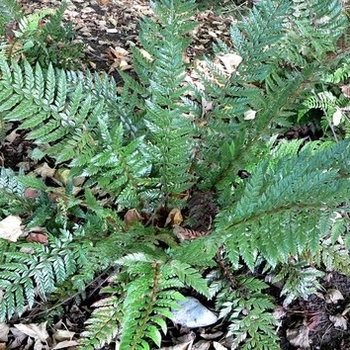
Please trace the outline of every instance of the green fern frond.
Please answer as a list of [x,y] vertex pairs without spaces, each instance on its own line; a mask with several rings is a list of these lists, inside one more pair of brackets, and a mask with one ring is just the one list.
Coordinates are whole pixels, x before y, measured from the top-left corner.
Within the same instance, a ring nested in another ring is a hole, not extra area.
[[5,29],[7,24],[11,21],[15,20],[19,20],[23,15],[21,8],[15,0],[2,0],[0,4],[0,36],[3,36],[5,33]]
[[[275,61],[279,54],[279,45],[284,37],[283,24],[290,11],[288,3],[284,1],[278,2],[269,0],[260,2],[251,12],[247,19],[244,18],[240,24],[236,26],[231,26],[230,32],[231,34],[231,40],[237,52],[243,59],[238,71],[245,77],[246,82],[262,81],[272,73],[275,68]],[[272,19],[271,13],[275,13]]]
[[[229,323],[227,337],[233,336],[233,342],[231,346],[232,349],[259,349],[263,350],[272,349],[279,349],[278,340],[276,333],[277,322],[270,311],[274,309],[274,304],[271,298],[267,295],[263,293],[263,289],[269,288],[267,284],[253,277],[241,276],[235,277],[236,285],[233,291],[229,289],[225,282],[215,287],[219,290],[216,296],[216,309],[220,311],[219,318],[227,319]],[[213,282],[210,284],[214,285],[217,283]]]
[[306,299],[312,294],[316,293],[321,287],[319,279],[325,274],[313,267],[308,266],[308,263],[304,261],[299,262],[284,264],[273,279],[273,283],[284,281],[283,287],[281,292],[281,296],[285,296],[284,305],[289,305],[293,301],[299,297]]
[[289,35],[285,37],[285,43],[280,47],[284,50],[283,55],[286,62],[302,67],[309,60],[313,60],[320,61],[325,58],[327,52],[336,52],[336,43],[340,36],[345,35],[348,22],[341,3],[339,0],[325,1],[316,1],[314,0],[306,2],[298,0],[293,0],[291,8],[292,11],[285,25]]
[[93,350],[101,347],[106,343],[110,343],[117,335],[120,330],[119,324],[115,322],[111,322],[111,320],[118,320],[122,319],[121,308],[122,300],[120,297],[112,296],[96,302],[93,306],[96,308],[91,316],[86,323],[86,330],[81,335],[80,348],[87,350]]
[[[281,157],[277,163],[271,164],[267,161],[263,161],[248,180],[243,194],[240,200],[233,206],[232,210],[225,210],[219,213],[216,230],[217,234],[226,237],[224,241],[237,252],[238,251],[249,267],[253,270],[258,251],[273,267],[279,262],[287,262],[289,254],[300,254],[303,250],[310,249],[311,252],[315,252],[320,238],[328,233],[320,230],[319,221],[326,216],[333,216],[333,212],[342,200],[346,201],[348,190],[346,177],[349,172],[349,163],[346,156],[349,152],[349,141],[343,141],[319,152],[301,151],[297,156]],[[238,261],[234,260],[232,264],[237,265]],[[304,192],[307,187],[309,192]]]
[[[152,342],[159,346],[162,338],[159,328],[165,334],[168,327],[166,327],[165,318],[172,318],[172,310],[178,307],[177,301],[184,299],[177,290],[186,286],[194,288],[198,292],[209,297],[209,289],[205,281],[197,271],[189,265],[175,260],[169,260],[163,251],[158,250],[151,255],[140,253],[129,254],[117,260],[116,263],[122,266],[122,271],[117,274],[114,279],[115,286],[104,290],[113,295],[104,301],[92,315],[92,320],[88,322],[88,332],[85,336],[96,341],[109,340],[119,331],[121,332],[120,339],[120,349],[149,349]],[[103,329],[109,321],[108,336],[99,337],[99,333],[92,330],[99,324]],[[112,316],[111,304],[112,299],[114,310],[120,310]],[[121,287],[120,282],[126,283],[126,289]],[[84,339],[85,344],[90,343]],[[114,308],[117,301],[117,309]],[[110,317],[107,321],[106,315]],[[116,331],[112,334],[111,330]]]
[[[74,256],[74,252],[66,248],[72,238],[69,233],[61,231],[63,241],[57,240],[51,244],[49,249],[40,244],[17,244],[16,252],[11,250],[3,254],[5,255],[4,263],[0,266],[0,287],[3,291],[3,298],[0,304],[0,320],[10,319],[16,313],[21,316],[27,305],[31,308],[34,304],[36,296],[45,300],[47,295],[56,290],[55,284],[61,283],[70,275],[76,271],[76,266]],[[19,251],[21,247],[26,248],[28,253]],[[65,269],[69,260],[69,270]]]
[[154,3],[154,11],[158,18],[158,22],[145,18],[141,24],[140,40],[147,53],[147,57],[140,52],[135,50],[135,69],[139,74],[141,84],[134,82],[129,78],[126,79],[128,89],[146,97],[145,106],[144,124],[148,133],[148,138],[147,154],[152,155],[153,170],[152,186],[158,189],[152,193],[156,195],[155,202],[159,205],[166,206],[170,205],[177,206],[182,204],[174,198],[191,186],[193,178],[189,172],[195,147],[192,138],[194,130],[192,110],[186,104],[181,102],[181,99],[190,88],[182,85],[186,74],[186,67],[181,53],[187,48],[189,42],[185,35],[195,26],[189,19],[194,6],[192,1],[177,1],[160,1]]

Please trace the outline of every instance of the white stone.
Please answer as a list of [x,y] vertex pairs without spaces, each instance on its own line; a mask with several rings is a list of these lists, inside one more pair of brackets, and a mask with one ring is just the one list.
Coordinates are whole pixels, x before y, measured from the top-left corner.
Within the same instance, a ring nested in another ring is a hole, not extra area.
[[173,321],[178,324],[190,328],[204,327],[215,323],[219,319],[216,315],[200,303],[196,298],[192,297],[186,297],[186,300],[178,302],[180,308],[172,311],[174,317]]

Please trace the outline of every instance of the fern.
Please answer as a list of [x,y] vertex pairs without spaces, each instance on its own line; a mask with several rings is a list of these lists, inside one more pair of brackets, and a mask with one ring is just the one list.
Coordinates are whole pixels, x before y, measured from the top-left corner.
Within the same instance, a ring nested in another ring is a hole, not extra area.
[[[282,156],[274,165],[265,160],[257,166],[254,173],[249,179],[240,200],[229,210],[223,210],[218,216],[216,230],[217,234],[226,238],[224,240],[231,251],[239,252],[232,264],[237,265],[237,258],[240,254],[250,268],[254,269],[258,251],[274,267],[278,261],[287,262],[289,254],[300,254],[305,248],[314,253],[320,239],[328,233],[319,226],[319,221],[327,216],[331,217],[341,199],[346,200],[347,194],[347,175],[349,171],[349,163],[344,155],[349,153],[349,142],[345,141],[334,145],[321,152],[311,152],[307,149],[301,152],[296,156]],[[304,192],[306,187],[309,192]]]
[[[174,288],[190,287],[209,297],[209,291],[205,281],[198,272],[189,265],[175,260],[169,260],[163,252],[158,252],[152,256],[141,253],[128,255],[116,261],[123,269],[114,278],[115,287],[105,288],[105,292],[112,294],[112,296],[96,304],[98,308],[88,322],[88,330],[83,335],[88,338],[83,341],[84,348],[90,349],[92,344],[96,346],[102,346],[106,341],[110,342],[121,329],[120,349],[150,349],[149,339],[159,347],[162,337],[159,328],[166,334],[167,327],[164,318],[172,318],[171,310],[178,307],[177,302],[183,298]],[[127,290],[122,290],[120,286],[122,281],[127,283]],[[112,313],[115,324],[110,325]]]
[[312,267],[306,265],[309,265],[302,261],[293,264],[291,263],[282,267],[273,279],[273,283],[284,281],[284,284],[281,292],[281,296],[285,295],[286,297],[284,300],[284,305],[289,305],[293,301],[299,297],[307,299],[310,295],[315,293],[322,288],[318,279],[324,275],[324,273]]
[[3,292],[3,298],[0,307],[0,320],[10,318],[16,313],[20,316],[23,312],[26,305],[33,307],[37,295],[45,301],[47,294],[51,293],[56,289],[55,284],[61,283],[74,273],[77,267],[74,256],[74,251],[67,250],[67,245],[72,238],[69,232],[61,232],[61,239],[54,239],[49,250],[44,245],[20,244],[16,250],[10,250],[4,254],[4,258],[0,270],[0,287]]
[[10,21],[16,20],[20,19],[23,15],[20,7],[16,1],[14,0],[5,0],[1,2],[0,7],[0,36],[6,35],[5,31],[6,25],[8,25]]
[[[230,285],[227,281],[218,285],[213,281],[210,286],[211,290],[217,289],[216,293],[216,307],[220,312],[219,317],[229,320],[229,327],[228,337],[233,336],[233,341],[231,345],[231,349],[279,349],[278,340],[276,333],[277,322],[270,311],[275,307],[271,298],[263,293],[264,289],[268,288],[267,284],[253,277],[241,276],[235,277],[235,286]],[[234,287],[233,291],[228,292],[230,288]]]

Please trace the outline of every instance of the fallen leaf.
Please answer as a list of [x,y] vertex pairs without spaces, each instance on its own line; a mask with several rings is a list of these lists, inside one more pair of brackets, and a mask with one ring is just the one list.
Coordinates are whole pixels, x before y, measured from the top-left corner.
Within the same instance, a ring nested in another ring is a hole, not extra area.
[[65,340],[60,342],[51,349],[54,350],[62,349],[75,346],[77,346],[80,344],[77,341],[71,340]]
[[65,340],[72,340],[75,334],[75,332],[63,329],[58,329],[54,332],[53,337],[53,339],[57,341],[57,342],[61,342]]
[[22,221],[20,217],[15,215],[11,215],[0,221],[0,238],[14,242],[16,242],[18,239],[23,233],[21,226]]
[[14,140],[19,136],[21,135],[17,133],[17,129],[16,129],[14,130],[10,133],[10,134],[6,136],[5,140],[9,142],[9,143],[13,143]]
[[242,61],[242,57],[236,54],[230,53],[228,53],[224,55],[218,55],[217,57],[221,60],[225,67],[227,72],[230,74],[239,66]]
[[320,319],[321,319],[319,314],[318,314],[311,316],[310,319],[309,318],[306,325],[309,329],[310,330],[315,330],[318,325],[319,325],[320,321]]
[[169,213],[166,220],[164,227],[170,226],[172,227],[180,225],[183,221],[183,218],[180,209],[176,208],[173,208]]
[[138,50],[145,58],[151,62],[152,60],[153,62],[153,57],[145,50],[141,48],[142,49],[138,49]]
[[181,227],[178,225],[174,225],[173,232],[180,242],[182,242],[185,240],[194,240],[200,237],[208,235],[211,231],[197,231],[186,228]]
[[202,111],[201,118],[203,118],[207,112],[213,110],[213,103],[212,101],[208,101],[206,100],[202,97],[201,103],[202,105]]
[[219,343],[214,341],[213,344],[213,348],[214,346],[215,350],[228,350],[227,348]]
[[26,241],[30,243],[31,242],[42,243],[43,245],[47,245],[48,243],[48,238],[45,234],[33,232],[32,232],[26,237]]
[[24,342],[27,337],[28,339],[28,336],[24,333],[18,329],[14,327],[10,327],[10,330],[14,340],[11,345],[11,348],[14,349],[20,348]]
[[244,114],[244,120],[254,120],[256,115],[256,111],[249,109],[251,110],[246,111]]
[[180,344],[174,345],[176,346],[166,347],[161,348],[158,350],[192,350],[192,345],[193,341],[189,342],[188,342]]
[[49,335],[46,329],[47,323],[47,321],[39,324],[15,324],[14,327],[15,327],[23,333],[35,339],[37,339],[43,342],[47,342],[46,341],[49,337]]
[[3,342],[7,342],[8,340],[8,335],[10,328],[6,323],[0,323],[0,341]]
[[204,339],[209,340],[216,339],[222,336],[223,334],[223,332],[221,331],[217,331],[214,333],[200,333],[200,337],[202,337]]
[[98,4],[101,6],[105,6],[109,4],[110,2],[110,0],[97,0]]
[[342,315],[340,314],[338,314],[334,316],[329,316],[330,321],[333,323],[335,328],[344,329],[342,330],[347,330],[347,322],[346,318]]
[[34,170],[34,173],[41,176],[44,179],[49,178],[53,178],[55,174],[56,170],[57,169],[52,168],[45,162]]
[[350,85],[343,85],[345,86],[341,86],[341,90],[345,97],[350,98]]
[[350,304],[347,304],[343,312],[342,313],[343,316],[347,315],[349,313],[350,309]]
[[342,112],[341,109],[337,108],[335,112],[333,114],[332,119],[334,126],[338,126],[340,124],[342,116]]
[[137,210],[138,209],[129,209],[124,216],[124,221],[127,228],[131,226],[131,224],[137,222],[141,222],[143,218],[142,217]]
[[325,298],[327,303],[331,303],[336,304],[338,301],[343,300],[344,300],[344,298],[342,294],[339,290],[335,289],[330,289],[328,290],[327,291],[327,295],[326,293]]
[[27,188],[24,193],[24,198],[37,198],[39,194],[39,191],[31,188]]
[[203,340],[200,340],[200,341],[193,345],[193,346],[192,350],[209,350],[211,345],[211,342]]
[[302,348],[303,349],[308,348],[310,345],[309,332],[309,328],[304,325],[300,326],[301,327],[286,330],[286,334],[287,338],[291,345]]

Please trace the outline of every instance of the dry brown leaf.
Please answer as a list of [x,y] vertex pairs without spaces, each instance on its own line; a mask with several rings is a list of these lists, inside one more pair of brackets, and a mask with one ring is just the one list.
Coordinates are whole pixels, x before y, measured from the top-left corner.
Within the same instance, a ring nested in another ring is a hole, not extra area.
[[40,175],[43,179],[50,178],[54,178],[54,177],[56,170],[57,169],[51,168],[46,162],[36,168],[34,171],[35,174]]
[[347,315],[350,311],[350,305],[348,304],[347,303],[346,307],[345,307],[343,312],[342,313],[343,316]]
[[14,327],[21,331],[23,333],[35,339],[39,339],[40,341],[45,342],[49,337],[49,335],[47,331],[47,321],[39,324],[15,324]]
[[61,342],[65,340],[72,340],[75,334],[75,332],[64,329],[58,329],[54,332],[53,337],[53,339],[58,342]]
[[347,322],[346,318],[342,315],[340,314],[338,314],[334,316],[329,316],[329,320],[333,323],[335,328],[344,329],[342,330],[347,330]]
[[38,243],[42,243],[44,245],[48,245],[48,238],[45,234],[33,232],[32,232],[26,237],[26,241],[30,243],[33,242]]
[[200,335],[203,339],[210,340],[216,339],[222,336],[223,334],[223,332],[221,331],[217,331],[214,333],[200,333]]
[[328,291],[327,289],[327,294],[325,295],[325,299],[327,303],[331,303],[336,304],[338,301],[343,300],[344,300],[344,298],[342,294],[339,290],[335,289],[329,289]]
[[8,334],[10,329],[9,325],[8,325],[5,323],[0,323],[0,342],[7,342],[8,340]]
[[14,130],[9,134],[6,136],[5,141],[9,142],[10,144],[19,136],[21,135],[17,133],[17,129]]
[[193,350],[209,350],[211,345],[211,342],[205,340],[201,340],[195,344],[194,345],[192,349]]
[[228,350],[228,348],[219,343],[214,341],[213,344],[214,349],[217,350]]
[[348,98],[350,98],[350,85],[343,85],[342,87],[341,85],[341,90],[344,96]]
[[39,194],[39,191],[31,188],[27,188],[24,193],[24,198],[37,198]]
[[201,117],[203,118],[207,112],[213,110],[213,102],[211,101],[206,101],[202,96],[202,102],[201,100],[202,108],[202,112]]
[[6,343],[0,343],[0,350],[6,350],[7,348],[7,347]]
[[193,341],[189,342],[188,342],[169,347],[163,347],[158,350],[192,350],[192,347]]
[[21,235],[23,235],[24,232],[21,226],[22,221],[20,217],[15,215],[11,215],[0,221],[0,238],[2,238],[9,241],[16,242]]
[[177,225],[175,227],[174,225],[173,231],[177,238],[182,242],[185,240],[194,240],[200,237],[208,235],[211,232],[209,231],[197,231],[186,228],[181,227]]
[[334,126],[338,126],[340,123],[343,115],[341,109],[339,108],[337,108],[335,112],[333,114],[332,118],[333,124]]
[[291,345],[305,349],[309,348],[310,344],[309,333],[309,328],[304,325],[300,326],[301,327],[286,330],[286,334],[287,338]]
[[176,208],[173,208],[169,213],[166,220],[164,227],[170,226],[172,227],[180,225],[183,221],[183,218],[180,209]]
[[141,48],[140,50],[139,48],[139,51],[145,58],[151,62],[154,60],[153,58],[145,49]]
[[124,216],[124,221],[127,228],[131,226],[131,224],[136,222],[140,222],[144,219],[142,217],[137,210],[138,209],[129,209]]

